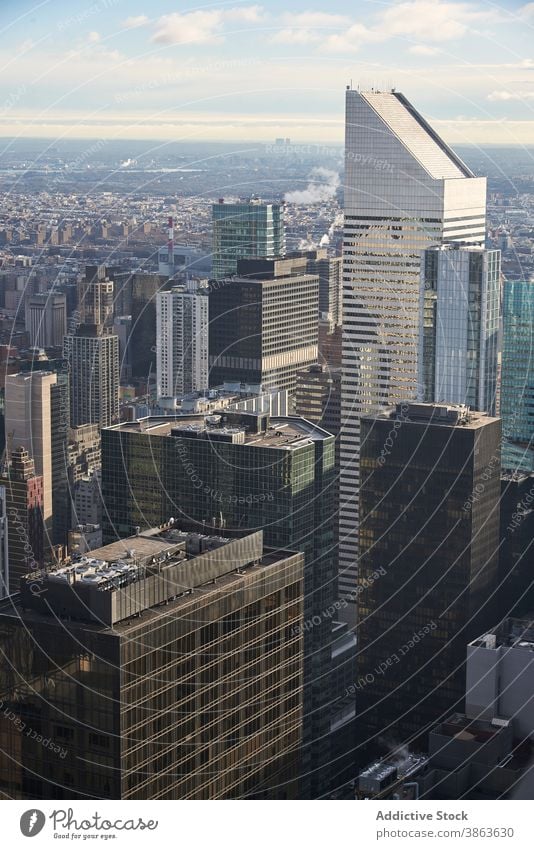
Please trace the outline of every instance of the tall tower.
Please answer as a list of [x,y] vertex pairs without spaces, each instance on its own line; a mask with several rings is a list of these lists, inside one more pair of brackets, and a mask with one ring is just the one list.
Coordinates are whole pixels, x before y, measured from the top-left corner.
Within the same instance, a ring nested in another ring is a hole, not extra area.
[[208,336],[209,314],[208,286],[189,282],[186,285],[157,293],[156,310],[156,332],[157,392],[158,398],[180,397],[189,392],[206,390],[208,386]]
[[59,293],[46,292],[32,295],[28,300],[26,306],[25,325],[29,335],[31,346],[41,348],[62,346],[67,327],[67,311],[65,294]]
[[425,252],[422,265],[421,320],[422,327],[419,352],[419,398],[429,402],[444,402],[469,405],[472,409],[494,415],[496,406],[500,301],[500,251],[473,247],[465,247],[452,243],[430,249]]
[[534,471],[534,282],[524,281],[510,282],[504,283],[503,298],[503,338],[500,411],[503,425],[503,468],[510,470],[521,470],[529,473]]
[[484,246],[486,227],[486,180],[475,177],[400,92],[361,92],[348,89],[346,100],[346,135],[343,336],[340,538],[340,593],[347,601],[353,600],[356,585],[360,435],[360,417],[377,411],[380,407],[417,396],[420,320],[421,251],[445,241]]
[[51,532],[53,505],[53,449],[52,426],[52,392],[57,383],[57,374],[45,370],[6,376],[5,401],[6,433],[11,435],[12,448],[24,447],[35,464],[35,473],[42,477],[43,491],[43,520],[47,529]]
[[107,278],[105,266],[88,266],[79,290],[81,322],[74,335],[65,336],[64,348],[65,356],[69,360],[70,376],[71,425],[76,426],[84,424],[97,424],[101,427],[108,426],[117,420],[119,409],[120,368],[119,361],[119,339],[113,332],[113,311],[114,283]]
[[279,204],[265,204],[258,200],[253,200],[236,203],[225,203],[223,198],[218,203],[213,205],[213,278],[220,279],[236,274],[238,258],[270,257],[283,256],[285,252],[284,206]]

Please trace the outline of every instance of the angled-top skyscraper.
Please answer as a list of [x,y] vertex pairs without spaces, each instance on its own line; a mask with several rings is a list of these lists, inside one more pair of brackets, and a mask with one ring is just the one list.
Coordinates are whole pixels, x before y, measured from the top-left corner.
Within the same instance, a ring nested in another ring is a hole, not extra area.
[[359,418],[384,406],[417,396],[420,319],[419,306],[422,250],[448,241],[484,246],[486,230],[486,180],[475,176],[399,92],[360,92],[348,88],[346,99],[346,133],[342,407],[340,541],[340,594],[349,600],[353,595],[356,583],[360,429]]

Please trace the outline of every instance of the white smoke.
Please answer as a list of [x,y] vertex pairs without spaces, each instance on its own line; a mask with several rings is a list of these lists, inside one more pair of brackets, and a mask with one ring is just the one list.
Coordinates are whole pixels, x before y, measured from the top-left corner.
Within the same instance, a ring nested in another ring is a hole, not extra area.
[[321,167],[316,167],[311,171],[308,185],[306,189],[287,193],[285,197],[286,202],[291,203],[305,205],[320,203],[333,199],[337,189],[340,184],[340,178],[337,172]]

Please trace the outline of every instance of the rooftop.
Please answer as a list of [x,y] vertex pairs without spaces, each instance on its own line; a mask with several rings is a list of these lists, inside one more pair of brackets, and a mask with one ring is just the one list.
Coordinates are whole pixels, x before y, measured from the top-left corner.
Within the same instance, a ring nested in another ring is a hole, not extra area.
[[364,416],[365,420],[382,419],[390,420],[395,419],[408,424],[419,424],[424,423],[449,427],[459,426],[470,429],[477,429],[491,422],[498,422],[498,418],[488,416],[484,413],[472,411],[468,406],[459,404],[448,404],[405,401],[393,407],[386,408],[374,415]]
[[534,651],[534,618],[524,618],[520,619],[511,617],[505,620],[496,628],[494,632],[487,633],[481,636],[469,643],[469,647],[480,648],[484,648],[490,650],[495,650],[500,647],[520,649],[530,651]]
[[311,442],[333,437],[326,430],[300,417],[270,417],[266,414],[236,413],[222,410],[211,414],[196,414],[180,416],[157,416],[140,419],[134,422],[122,422],[105,430],[124,433],[143,433],[153,437],[205,438],[214,441],[223,441],[264,448],[298,449]]
[[[225,585],[237,575],[243,575],[251,569],[271,565],[296,553],[263,548],[263,532],[228,532],[223,538],[215,532],[203,533],[189,530],[184,523],[176,523],[172,518],[165,527],[152,529],[95,550],[69,564],[46,571],[36,571],[21,578],[19,601],[24,617],[35,615],[94,623],[107,627],[147,612],[169,604],[204,587]],[[13,614],[13,599],[0,603],[0,614]]]

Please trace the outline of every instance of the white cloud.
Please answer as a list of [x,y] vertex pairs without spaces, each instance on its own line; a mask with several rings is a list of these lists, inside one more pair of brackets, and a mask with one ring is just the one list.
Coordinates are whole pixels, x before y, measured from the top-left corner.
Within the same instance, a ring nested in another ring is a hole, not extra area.
[[[281,19],[283,27],[270,41],[282,43],[306,44],[315,42],[320,45],[320,49],[327,52],[354,52],[365,44],[384,42],[396,36],[423,42],[420,50],[410,50],[421,55],[430,55],[431,47],[425,42],[443,42],[463,38],[474,24],[497,20],[499,13],[491,8],[484,8],[468,2],[452,2],[448,0],[402,0],[388,6],[367,23],[352,21],[346,16],[317,12],[283,15]],[[333,29],[340,29],[338,33],[328,33]]]
[[437,2],[433,0],[408,0],[408,2],[395,3],[381,14],[380,26],[386,36],[405,36],[440,42],[461,38],[466,34],[471,24],[494,19],[495,15],[492,9],[483,10],[469,3]]
[[89,33],[88,38],[89,43],[94,44],[100,41],[101,37],[99,33],[95,31],[93,31]]
[[424,45],[414,45],[409,48],[408,52],[414,55],[426,56],[432,56],[437,54],[441,51],[437,48]]
[[358,23],[353,25],[343,32],[339,34],[333,34],[324,39],[321,49],[325,52],[335,53],[342,52],[350,52],[358,50],[361,46],[367,43],[379,42],[384,40],[384,34],[378,31],[372,30],[361,24]]
[[520,8],[517,13],[519,17],[525,19],[529,19],[534,18],[534,3],[531,2],[521,7]]
[[149,22],[149,18],[145,15],[140,15],[138,16],[133,16],[129,17],[123,22],[123,26],[128,29],[138,28],[144,26]]
[[[292,44],[296,45],[303,44],[320,44],[322,49],[334,52],[340,48],[340,43],[353,45],[348,39],[348,32],[353,32],[358,25],[352,26],[349,18],[343,15],[309,11],[302,13],[287,13],[282,16],[282,21],[286,26],[277,32],[270,40],[275,43]],[[328,32],[334,29],[342,30],[339,34]]]
[[492,102],[515,101],[522,101],[534,98],[534,91],[518,91],[496,90],[487,95],[487,99]]
[[222,42],[225,22],[255,23],[262,19],[263,12],[262,8],[258,6],[245,7],[207,11],[198,11],[186,13],[174,13],[163,16],[156,22],[154,35],[151,40],[156,43],[173,44],[210,44]]

